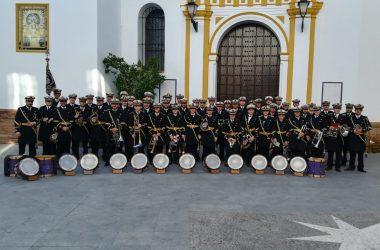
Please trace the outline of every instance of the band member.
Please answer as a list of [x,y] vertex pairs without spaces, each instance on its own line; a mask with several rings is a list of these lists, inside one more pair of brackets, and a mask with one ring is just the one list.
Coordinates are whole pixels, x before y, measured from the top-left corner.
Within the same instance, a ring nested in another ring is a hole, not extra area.
[[[236,110],[237,113],[239,106],[239,100],[237,99],[233,99],[235,100],[232,100],[231,104],[231,108]],[[239,118],[237,117],[236,117],[237,119]]]
[[202,118],[205,117],[206,113],[206,107],[207,99],[203,98],[199,100],[199,106],[197,110],[197,112]]
[[335,171],[340,172],[341,159],[342,155],[343,142],[343,138],[340,132],[340,128],[342,127],[343,123],[342,115],[340,114],[341,108],[341,104],[337,103],[333,105],[334,115],[331,116],[331,119],[328,125],[329,129],[326,135],[325,140],[326,144],[326,148],[328,155],[327,166],[327,170],[331,170],[333,166],[334,160],[334,154],[335,156]]
[[96,109],[97,107],[97,105],[93,103],[94,95],[90,94],[88,95],[86,95],[87,102],[86,104],[90,110]]
[[173,104],[172,106],[171,104],[171,109],[172,113],[167,116],[166,117],[166,123],[165,121],[166,127],[167,137],[168,139],[166,145],[166,150],[172,164],[173,163],[178,164],[179,159],[180,151],[183,150],[182,140],[182,136],[184,129],[184,125],[182,117],[179,112],[179,105],[177,104]]
[[103,121],[105,122],[105,126],[103,126],[107,129],[106,136],[106,149],[103,154],[105,155],[105,166],[109,166],[109,161],[111,156],[116,153],[116,152],[119,148],[119,144],[124,140],[121,134],[121,129],[120,120],[121,112],[119,108],[120,103],[118,99],[112,99],[110,102],[111,108],[104,112],[104,116]]
[[[350,118],[353,114],[353,109],[354,105],[350,103],[346,103],[348,104],[345,104],[346,110],[346,112],[342,113],[342,121],[343,125],[347,126],[348,128],[351,123],[351,119]],[[341,164],[344,166],[346,166],[348,159],[347,155],[349,154],[349,145],[350,139],[349,141],[349,136],[345,136],[347,137],[344,137],[344,141],[342,153],[342,160]]]
[[103,151],[102,156],[102,158],[105,162],[106,158],[106,136],[107,130],[104,126],[104,121],[105,113],[106,113],[108,109],[104,104],[104,97],[98,97],[100,96],[96,97],[96,105],[97,105],[96,109],[93,109],[92,112],[90,120],[91,122],[91,132],[90,137],[91,143],[92,153],[98,156],[99,152],[99,147],[102,147]]
[[239,98],[239,106],[237,110],[237,115],[236,115],[239,120],[244,119],[242,118],[246,115],[247,111],[246,106],[247,98],[244,96],[243,96]]
[[53,106],[57,107],[57,106],[59,103],[59,99],[61,95],[62,90],[60,89],[54,89],[53,92],[54,99],[53,102]]
[[200,142],[198,137],[199,135],[199,126],[201,122],[201,117],[196,112],[197,107],[194,104],[189,106],[189,113],[184,115],[183,117],[184,121],[185,129],[183,137],[185,145],[185,152],[188,153],[192,154],[197,161],[199,158],[199,152]]
[[148,114],[152,112],[152,107],[151,109],[152,103],[152,99],[148,98],[149,97],[145,97],[142,99],[143,111],[147,114]]
[[[170,104],[171,96],[170,94],[165,96],[167,97],[163,99],[162,102],[161,114],[164,116],[166,116],[170,114],[171,113]],[[170,100],[169,98],[170,95]]]
[[237,111],[236,109],[231,109],[229,112],[229,117],[223,124],[221,129],[222,129],[225,138],[226,150],[226,159],[233,154],[240,154],[240,149],[241,151],[240,144],[241,133],[243,130],[239,120],[236,119],[236,115]]
[[243,125],[243,133],[241,146],[242,148],[242,156],[245,162],[249,163],[251,159],[255,154],[257,146],[256,143],[256,134],[257,126],[256,128],[257,122],[257,117],[255,114],[255,107],[253,104],[249,104],[246,109],[247,109],[247,113],[246,114],[241,120],[241,121]]
[[262,111],[261,111],[263,100],[260,98],[259,98],[255,99],[256,112],[255,110],[255,112],[257,117],[261,116],[262,115]]
[[275,119],[273,117],[269,116],[269,110],[270,110],[269,106],[263,106],[261,110],[262,110],[262,116],[258,117],[255,127],[256,127],[258,132],[257,141],[257,153],[262,155],[266,157],[268,159],[270,159],[270,155],[271,139],[274,126]]
[[43,155],[55,155],[56,153],[56,147],[55,143],[51,141],[51,136],[53,132],[54,125],[53,123],[55,111],[56,107],[53,106],[53,102],[54,98],[46,95],[45,100],[45,105],[41,107],[40,108],[38,112],[38,119],[40,123],[38,138],[42,143],[43,147]]
[[182,100],[181,98],[180,104],[179,111],[182,117],[186,114],[189,113],[188,104],[187,99],[183,98]]
[[134,111],[130,113],[125,113],[127,112],[122,113],[121,118],[121,124],[125,124],[126,128],[122,134],[124,138],[125,153],[129,161],[131,159],[135,150],[139,153],[144,153],[144,145],[148,144],[146,135],[147,131],[145,129],[145,117],[150,114],[143,111],[142,108],[142,102],[139,100],[134,100]]
[[119,94],[120,99],[124,99],[123,98],[128,96],[128,92],[126,91],[121,91]]
[[218,102],[216,103],[216,107],[215,116],[217,121],[218,127],[218,137],[217,144],[219,148],[219,156],[222,161],[225,161],[225,141],[223,131],[219,128],[221,128],[225,120],[229,117],[228,113],[229,112],[224,109],[224,103],[222,102]]
[[265,104],[266,106],[270,106],[273,102],[273,97],[271,96],[266,96],[264,100],[265,100]]
[[[305,104],[306,105],[302,105],[301,108],[301,116],[307,121],[309,121],[311,119],[312,113],[310,113],[310,110],[309,105]],[[313,113],[314,111],[313,106],[311,109]]]
[[69,103],[67,104],[67,108],[69,108],[73,110],[73,111],[80,106],[77,104],[76,103],[77,95],[75,94],[71,94],[67,97],[69,97]]
[[215,150],[218,137],[217,136],[217,120],[214,114],[213,115],[213,111],[212,107],[207,107],[206,110],[206,114],[201,123],[200,128],[200,135],[201,145],[203,146],[202,159],[204,161],[206,157],[210,154],[215,154],[216,150]]
[[129,110],[128,111],[129,113],[134,111],[134,105],[135,97],[133,96],[127,96],[127,105]]
[[270,110],[269,115],[270,117],[275,118],[277,117],[277,107],[275,103],[271,103],[271,105],[269,105]]
[[208,107],[211,107],[214,111],[216,108],[216,104],[215,106],[216,100],[216,98],[214,97],[209,97],[208,100]]
[[306,121],[301,116],[301,112],[300,108],[293,108],[292,111],[293,115],[289,117],[290,130],[289,147],[289,148],[291,152],[291,156],[294,157],[298,156],[306,158],[306,152],[308,143],[307,143],[305,135],[306,135],[307,129]]
[[275,99],[274,97],[275,103],[277,107],[277,109],[281,109],[282,107],[282,102],[283,98],[279,96],[276,96]]
[[179,105],[181,104],[181,100],[184,99],[184,95],[182,94],[177,94],[176,97],[175,103]]
[[323,101],[322,104],[322,109],[323,109],[321,113],[322,116],[326,117],[327,120],[330,120],[332,115],[333,115],[333,113],[330,109],[330,102],[328,101]]
[[327,127],[326,119],[327,118],[321,115],[320,116],[321,111],[320,107],[316,106],[313,108],[314,112],[314,113],[307,122],[308,126],[308,130],[310,133],[310,141],[309,147],[310,151],[309,153],[311,157],[322,158],[324,158],[324,155],[325,143],[323,139],[324,132]]
[[281,109],[280,109],[276,112],[278,112],[278,116],[275,122],[273,130],[273,137],[272,142],[273,146],[272,151],[272,157],[279,155],[283,155],[288,156],[289,136],[290,125],[288,119],[286,119],[286,111]]
[[289,119],[292,113],[289,108],[290,108],[290,104],[288,102],[284,102],[282,105],[282,108],[285,112],[286,110],[286,119]]
[[144,98],[147,98],[151,100],[152,101],[153,101],[154,95],[152,92],[145,92],[144,94]]
[[231,105],[231,100],[225,100],[224,103],[224,109],[227,114],[228,114],[230,109],[232,108]]
[[114,94],[110,92],[108,93],[106,93],[106,103],[105,101],[104,105],[109,107],[110,109],[112,105],[111,105],[114,98]]
[[153,105],[154,109],[153,113],[147,115],[146,124],[147,122],[148,134],[148,142],[149,140],[148,149],[148,157],[150,161],[151,162],[152,162],[154,155],[158,154],[163,152],[163,146],[165,142],[165,136],[164,132],[165,128],[165,121],[164,117],[161,113],[162,106],[158,103],[157,103]]
[[36,153],[37,132],[38,118],[38,109],[35,107],[33,107],[33,104],[35,97],[31,96],[27,96],[25,99],[26,105],[22,107],[18,108],[15,117],[15,122],[16,136],[18,137],[19,151],[19,155],[24,155],[26,145],[29,145],[29,156],[35,157]]
[[130,110],[128,106],[128,102],[126,97],[125,96],[121,98],[121,102],[120,109],[122,113],[126,113],[128,114]]
[[349,166],[346,170],[352,171],[355,170],[356,157],[358,159],[358,163],[357,167],[358,171],[363,172],[367,172],[364,169],[364,153],[366,149],[366,133],[372,129],[371,123],[369,121],[367,117],[362,115],[362,113],[364,106],[360,104],[354,106],[355,112],[350,118],[350,123],[349,125],[352,131],[349,135],[350,155],[350,161]]
[[58,158],[64,154],[70,153],[70,146],[72,138],[71,128],[74,120],[74,114],[73,110],[67,107],[67,97],[61,96],[59,99],[59,107],[55,109],[54,122],[57,134],[57,152]]
[[74,121],[72,127],[72,149],[73,155],[77,157],[79,160],[79,149],[81,142],[82,144],[83,150],[83,154],[87,154],[88,152],[88,146],[89,142],[90,130],[88,122],[92,112],[91,110],[86,104],[87,97],[82,97],[80,98],[79,99],[79,106],[74,108]]

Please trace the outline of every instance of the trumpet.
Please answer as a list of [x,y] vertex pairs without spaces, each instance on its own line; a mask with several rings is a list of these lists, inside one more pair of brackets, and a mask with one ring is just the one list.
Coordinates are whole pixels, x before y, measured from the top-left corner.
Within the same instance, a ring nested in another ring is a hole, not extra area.
[[[134,143],[133,148],[138,148],[142,146],[141,133],[141,126],[140,122],[139,117],[138,115],[134,114],[134,124],[132,130],[133,128],[133,135]],[[136,144],[136,134],[137,134],[139,138],[138,140],[138,144]]]

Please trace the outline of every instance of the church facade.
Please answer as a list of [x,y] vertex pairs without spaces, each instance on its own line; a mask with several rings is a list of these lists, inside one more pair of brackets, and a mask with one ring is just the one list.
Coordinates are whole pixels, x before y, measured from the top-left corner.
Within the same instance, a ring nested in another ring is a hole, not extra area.
[[[51,60],[50,66],[58,87],[67,95],[74,92],[81,96],[89,93],[100,95],[114,90],[112,82],[104,72],[102,61],[109,52],[124,57],[128,63],[144,62],[152,57],[158,57],[162,71],[168,80],[160,88],[160,93],[183,93],[189,100],[200,97],[216,96],[221,99],[232,99],[243,95],[251,99],[268,95],[282,95],[287,102],[297,97],[303,103],[321,103],[321,101],[362,103],[365,107],[365,112],[372,121],[380,121],[380,114],[377,110],[377,94],[380,90],[377,73],[380,65],[377,59],[380,53],[376,48],[380,38],[375,16],[380,4],[376,1],[370,4],[355,0],[342,0],[326,1],[312,0],[303,19],[300,14],[300,9],[296,0],[195,0],[198,7],[196,13],[189,13],[188,0],[90,0],[40,1],[34,0],[28,2],[49,4],[49,49]],[[18,0],[0,2],[0,28],[3,32],[0,50],[2,56],[0,60],[0,83],[2,87],[0,102],[0,109],[5,113],[23,104],[23,96],[34,95],[40,105],[45,94],[45,54],[17,51],[16,5]]]

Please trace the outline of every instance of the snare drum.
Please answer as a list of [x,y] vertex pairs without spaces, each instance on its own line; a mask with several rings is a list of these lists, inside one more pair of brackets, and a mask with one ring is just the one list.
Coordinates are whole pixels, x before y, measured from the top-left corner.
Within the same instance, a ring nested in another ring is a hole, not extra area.
[[182,173],[188,174],[192,172],[192,169],[196,163],[196,161],[193,155],[188,153],[186,153],[182,155],[179,160],[179,164],[182,169]]
[[220,171],[221,160],[220,159],[218,155],[214,154],[209,154],[205,159],[205,163],[207,167],[211,174],[212,173],[219,173]]
[[166,168],[168,167],[170,162],[169,158],[166,154],[162,154],[162,153],[160,154],[156,154],[153,159],[153,165],[156,169],[156,172],[160,174],[164,174],[166,172]]
[[255,155],[251,160],[251,164],[254,169],[256,174],[264,174],[265,172],[265,170],[268,164],[268,161],[265,156],[261,155]]
[[141,174],[143,170],[146,166],[148,162],[148,159],[146,155],[142,153],[138,153],[134,155],[131,160],[131,164],[134,170],[134,173],[139,174]]
[[39,170],[39,165],[36,159],[35,159],[31,157],[25,156],[21,158],[17,165],[17,175],[21,176],[30,181],[33,181],[38,179],[39,175],[38,176]]
[[98,157],[94,154],[93,154],[90,153],[83,156],[80,161],[80,164],[83,169],[83,173],[86,175],[90,175],[94,173],[94,171],[97,167],[99,162]]
[[305,171],[307,167],[307,164],[304,158],[297,156],[298,157],[294,157],[290,162],[290,166],[292,170],[293,171],[295,176],[303,176]]
[[39,164],[40,169],[39,170],[39,176],[42,177],[50,177],[55,174],[56,174],[56,159],[54,155],[41,155],[35,157]]
[[69,154],[64,154],[59,158],[58,163],[60,168],[63,172],[65,176],[73,176],[76,174],[75,171],[76,167],[77,169],[78,162],[77,158],[73,155]]
[[316,178],[322,178],[326,176],[325,169],[325,159],[323,158],[315,158],[311,157],[310,159],[309,157],[309,168],[308,172],[309,176]]
[[123,173],[123,169],[126,167],[127,163],[127,158],[124,154],[120,153],[115,153],[117,154],[113,154],[110,159],[110,165],[112,168],[112,173],[117,174],[121,174]]
[[287,159],[283,156],[282,155],[278,155],[274,157],[273,157],[271,161],[271,166],[272,164],[273,169],[275,169],[276,173],[276,175],[284,175],[285,173],[286,168],[288,167],[288,163]]
[[244,163],[243,159],[240,155],[236,154],[234,154],[228,157],[227,163],[231,170],[231,174],[239,174],[242,167]]
[[16,168],[17,163],[18,165],[19,159],[23,156],[9,155],[4,158],[4,176],[5,176],[15,177],[17,173]]

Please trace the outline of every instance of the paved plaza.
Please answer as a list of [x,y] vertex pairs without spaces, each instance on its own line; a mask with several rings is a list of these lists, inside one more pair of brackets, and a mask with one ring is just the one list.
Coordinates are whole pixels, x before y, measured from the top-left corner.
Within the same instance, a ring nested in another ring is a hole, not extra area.
[[[151,167],[142,174],[135,174],[128,168],[126,173],[121,175],[112,175],[110,169],[102,166],[94,175],[84,176],[80,171],[75,177],[57,176],[32,182],[19,179],[4,177],[2,173],[0,179],[0,249],[166,249],[380,249],[380,155],[370,155],[365,161],[368,173],[364,174],[357,172],[329,172],[326,179],[312,179],[308,177],[276,176],[271,173],[256,176],[250,168],[244,167],[241,174],[231,175],[223,166],[221,174],[209,174],[201,166],[197,166],[192,174],[182,174],[178,166],[170,166],[167,173],[162,175],[154,173]],[[16,146],[2,145],[0,149],[2,162],[5,155],[16,153]]]

